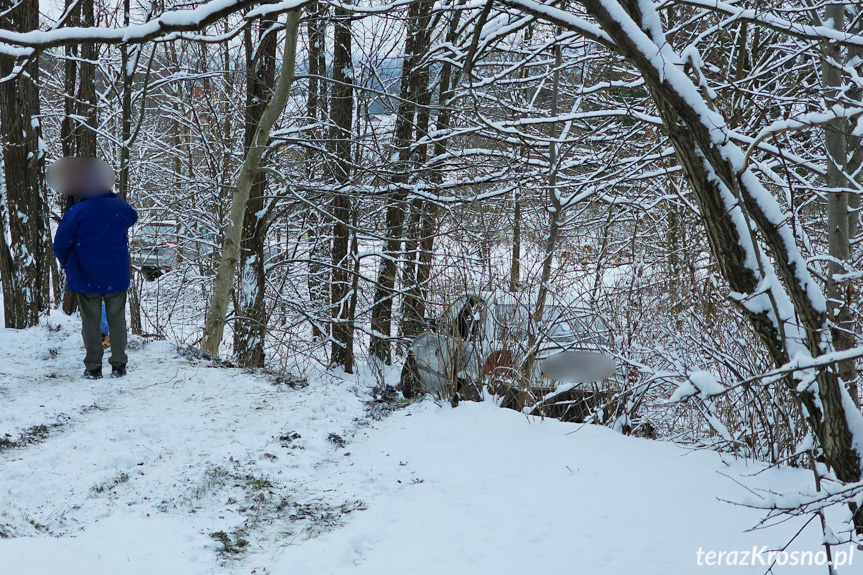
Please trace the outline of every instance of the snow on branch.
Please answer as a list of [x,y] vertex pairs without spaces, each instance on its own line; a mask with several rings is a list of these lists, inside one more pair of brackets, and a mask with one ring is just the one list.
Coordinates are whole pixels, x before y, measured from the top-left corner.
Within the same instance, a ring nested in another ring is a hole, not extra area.
[[827,40],[849,47],[863,47],[863,35],[845,32],[823,25],[811,25],[792,21],[758,10],[742,8],[729,3],[712,0],[678,0],[678,3],[724,13],[734,20],[751,22],[797,38],[820,42]]
[[[65,27],[42,31],[16,32],[0,28],[0,53],[23,57],[31,55],[34,50],[42,50],[63,45],[89,43],[112,44],[126,43],[130,44],[141,43],[164,37],[172,33],[198,31],[210,24],[233,14],[260,4],[261,0],[211,0],[191,9],[170,10],[145,23],[115,28],[87,27]],[[266,6],[266,13],[283,12],[302,7],[309,0],[287,0]],[[244,18],[255,18],[261,14],[261,10],[251,10]]]
[[714,374],[704,370],[694,371],[689,375],[687,380],[679,384],[677,389],[668,401],[671,402],[680,402],[689,397],[698,396],[703,399],[722,394],[726,391],[725,387],[719,382]]
[[598,26],[583,19],[567,11],[532,0],[501,0],[501,3],[531,15],[539,19],[556,24],[579,33],[583,36],[613,50],[616,45],[609,35]]
[[752,151],[764,140],[774,135],[786,132],[800,131],[828,124],[840,118],[852,119],[863,114],[863,108],[859,107],[852,108],[836,105],[826,112],[812,112],[804,114],[797,118],[776,121],[762,129],[746,150],[744,161],[739,171],[740,174],[748,168]]

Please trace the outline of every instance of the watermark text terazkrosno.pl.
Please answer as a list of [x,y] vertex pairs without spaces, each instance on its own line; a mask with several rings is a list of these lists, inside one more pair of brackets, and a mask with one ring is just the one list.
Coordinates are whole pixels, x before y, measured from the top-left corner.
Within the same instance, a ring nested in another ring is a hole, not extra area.
[[[822,549],[817,551],[802,551],[798,550],[788,551],[771,550],[766,546],[759,547],[755,546],[750,549],[726,551],[706,550],[700,547],[696,553],[696,563],[700,566],[763,566],[768,567],[772,565],[787,566],[818,566],[827,565],[829,560],[826,550]],[[843,548],[835,547],[831,550],[832,564],[835,568],[853,565],[855,546],[850,545]]]

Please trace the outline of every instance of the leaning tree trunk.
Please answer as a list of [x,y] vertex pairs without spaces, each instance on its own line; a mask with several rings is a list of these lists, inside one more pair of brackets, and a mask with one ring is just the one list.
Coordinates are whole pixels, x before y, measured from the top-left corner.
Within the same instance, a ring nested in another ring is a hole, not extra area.
[[[251,186],[244,219],[236,292],[238,306],[234,328],[234,353],[239,365],[245,367],[263,367],[265,358],[264,346],[267,324],[265,300],[266,274],[264,256],[265,239],[268,226],[264,198],[266,186],[266,176],[261,170],[255,173]],[[277,48],[275,18],[270,17],[261,19],[257,41],[253,44],[251,27],[245,29],[246,63],[246,86],[245,145],[247,150],[252,146],[258,126],[272,94],[275,82],[275,64]]]
[[[641,0],[627,0],[625,14],[614,0],[580,0],[614,44],[604,43],[628,59],[640,71],[658,108],[665,129],[696,198],[706,228],[710,247],[724,277],[739,296],[738,301],[778,366],[787,363],[793,355],[807,354],[815,358],[832,349],[826,300],[806,268],[783,210],[741,159],[744,153],[728,139],[728,123],[701,98],[694,83],[683,73],[680,58],[669,46],[652,3]],[[807,420],[823,448],[826,461],[842,482],[858,482],[861,477],[861,458],[852,429],[863,429],[863,418],[833,369],[823,369],[810,381],[784,380],[805,408]],[[863,534],[863,511],[852,505],[854,525]],[[772,254],[768,259],[755,235],[757,229]]]
[[330,97],[330,115],[332,122],[329,141],[330,152],[333,156],[332,176],[340,186],[332,200],[333,233],[332,250],[332,268],[330,286],[330,307],[333,320],[331,365],[341,365],[347,373],[352,373],[354,360],[353,345],[353,318],[351,314],[351,261],[348,256],[352,203],[347,191],[343,186],[349,179],[351,168],[351,134],[353,114],[353,77],[350,12],[341,8],[335,8],[334,20],[333,82]]
[[[50,240],[47,224],[42,168],[44,159],[40,144],[41,139],[38,56],[34,55],[21,60],[7,54],[0,54],[0,75],[4,80],[0,85],[0,132],[2,136],[3,154],[5,213],[3,235],[4,246],[0,246],[0,278],[2,282],[6,328],[26,328],[37,324],[40,311],[46,307],[43,278],[47,269],[47,250]],[[20,33],[37,29],[39,24],[39,0],[22,0],[12,6],[4,5],[0,18],[0,27]],[[23,68],[15,70],[19,63]]]
[[301,9],[288,12],[282,66],[273,95],[261,117],[252,144],[247,151],[233,194],[228,227],[224,235],[220,260],[214,284],[214,290],[209,303],[203,330],[202,350],[211,356],[217,357],[223,336],[231,290],[236,270],[245,214],[250,192],[273,126],[284,109],[287,102],[294,76],[295,61],[299,21]]

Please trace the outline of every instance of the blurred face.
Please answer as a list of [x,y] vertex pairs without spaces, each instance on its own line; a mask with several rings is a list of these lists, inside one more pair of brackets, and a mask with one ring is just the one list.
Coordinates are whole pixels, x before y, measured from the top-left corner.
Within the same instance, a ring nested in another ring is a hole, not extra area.
[[86,158],[66,157],[55,162],[47,169],[47,178],[49,186],[62,194],[85,198],[101,195],[112,190],[114,183],[114,171],[107,163],[102,160],[94,158]]

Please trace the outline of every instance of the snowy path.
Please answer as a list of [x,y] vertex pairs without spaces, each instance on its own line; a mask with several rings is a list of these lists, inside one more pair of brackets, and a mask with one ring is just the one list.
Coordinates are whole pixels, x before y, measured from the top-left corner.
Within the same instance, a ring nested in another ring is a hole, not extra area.
[[[371,378],[349,381],[326,375],[313,379],[309,388],[294,390],[239,370],[213,368],[178,355],[174,346],[159,341],[130,352],[130,376],[122,380],[82,381],[76,321],[53,316],[57,330],[0,331],[0,436],[15,441],[21,432],[45,423],[49,427],[38,442],[0,451],[0,531],[14,537],[0,540],[0,574],[158,574],[495,573],[600,572],[628,574],[690,574],[711,567],[696,567],[696,550],[738,550],[785,545],[800,524],[746,534],[761,514],[717,499],[746,500],[748,493],[719,472],[738,478],[760,470],[735,463],[725,466],[717,454],[686,451],[670,444],[622,437],[606,429],[535,420],[486,404],[464,404],[455,410],[424,402],[396,412],[379,422],[365,416]],[[782,489],[809,481],[806,472],[772,470],[744,480],[751,487]],[[812,525],[793,547],[817,551],[821,533]],[[788,567],[776,573],[824,573],[825,567]],[[764,573],[766,567],[722,567],[723,572]]]

